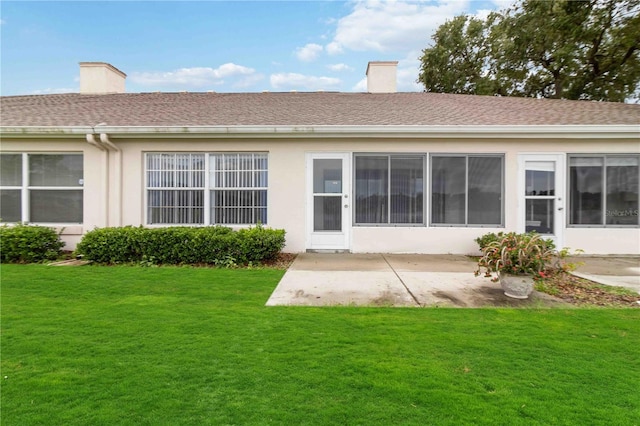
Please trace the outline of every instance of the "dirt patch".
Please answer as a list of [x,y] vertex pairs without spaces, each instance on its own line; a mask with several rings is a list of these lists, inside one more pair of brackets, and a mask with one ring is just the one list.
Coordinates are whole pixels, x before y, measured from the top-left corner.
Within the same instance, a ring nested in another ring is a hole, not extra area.
[[446,300],[450,302],[455,306],[460,307],[465,307],[469,306],[465,302],[453,295],[443,291],[438,291],[433,293],[433,296],[442,299]]
[[619,287],[615,287],[599,284],[589,280],[575,276],[565,272],[550,273],[546,278],[537,282],[535,289],[558,298],[569,304],[584,306],[623,307],[640,308],[640,295],[632,291]]
[[535,291],[530,295],[528,299],[517,299],[506,296],[501,288],[485,286],[481,286],[472,290],[473,306],[511,307],[515,308],[522,307],[562,307],[567,305],[568,303],[559,298],[541,292]]
[[273,260],[266,261],[261,264],[266,267],[277,269],[281,269],[285,270],[289,268],[296,258],[297,254],[291,253],[279,253]]

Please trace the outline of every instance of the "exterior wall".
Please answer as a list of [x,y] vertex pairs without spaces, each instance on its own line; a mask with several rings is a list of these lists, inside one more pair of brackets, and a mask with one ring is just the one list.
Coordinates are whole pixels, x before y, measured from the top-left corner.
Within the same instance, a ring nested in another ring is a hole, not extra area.
[[565,230],[565,246],[575,249],[579,249],[584,250],[586,254],[598,255],[619,254],[632,254],[636,255],[640,254],[640,228],[569,228]]
[[[267,226],[286,229],[287,252],[302,252],[306,250],[306,210],[305,153],[310,152],[386,153],[499,153],[505,155],[505,228],[471,227],[385,226],[374,227],[352,226],[351,252],[439,253],[477,254],[475,238],[488,232],[517,230],[518,216],[518,155],[522,153],[621,153],[638,152],[637,140],[520,140],[484,140],[424,139],[420,140],[366,139],[332,140],[312,139],[184,139],[174,138],[152,139],[122,139],[112,136],[111,141],[122,150],[103,152],[81,139],[73,140],[57,139],[48,141],[26,139],[2,141],[2,152],[82,152],[84,156],[84,223],[80,226],[67,226],[62,234],[70,249],[74,248],[82,233],[96,227],[145,224],[144,152],[269,152],[268,221]],[[564,246],[583,250],[588,254],[640,254],[640,228],[565,228]]]
[[52,154],[59,153],[82,153],[84,163],[83,220],[83,224],[45,224],[51,226],[61,233],[61,239],[66,242],[65,250],[74,250],[76,245],[80,240],[83,233],[96,227],[106,227],[106,216],[105,211],[107,203],[105,195],[105,182],[104,177],[106,162],[105,154],[82,140],[64,139],[58,139],[54,141],[36,140],[12,140],[2,138],[2,153],[12,152],[21,153],[48,153]]

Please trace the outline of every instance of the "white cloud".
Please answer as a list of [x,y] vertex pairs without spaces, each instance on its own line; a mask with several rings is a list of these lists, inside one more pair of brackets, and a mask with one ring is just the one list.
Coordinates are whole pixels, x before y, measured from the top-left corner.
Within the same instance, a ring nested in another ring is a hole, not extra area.
[[270,76],[271,85],[274,89],[283,90],[327,90],[336,89],[342,82],[339,78],[308,76],[296,73],[277,73]]
[[421,91],[425,88],[416,81],[418,77],[421,63],[419,59],[420,53],[419,51],[413,51],[408,53],[406,57],[398,61],[397,82],[397,88],[399,92],[410,92]]
[[352,91],[357,92],[367,92],[367,79],[366,77],[362,79],[352,87]]
[[343,71],[353,71],[353,68],[343,63],[339,63],[337,64],[331,64],[326,67],[333,71],[338,72]]
[[337,42],[334,41],[326,45],[326,50],[329,55],[333,55],[340,54],[344,52],[344,50],[341,44]]
[[495,10],[500,11],[509,8],[515,4],[517,2],[514,0],[492,0],[492,3],[496,6]]
[[301,61],[308,62],[314,61],[319,55],[323,50],[323,48],[320,44],[310,43],[301,48],[297,48],[295,54],[297,58]]
[[78,87],[74,88],[50,88],[35,90],[30,93],[36,95],[45,94],[50,94],[71,93],[76,93],[80,92]]
[[430,35],[445,21],[468,10],[468,1],[452,0],[435,2],[391,1],[361,0],[354,3],[353,9],[350,14],[339,19],[337,25],[335,35],[332,41],[326,45],[326,51],[330,54],[337,54],[342,53],[346,50],[361,51],[369,50],[383,52],[417,50],[426,47],[430,39]]
[[233,80],[232,87],[245,87],[263,78],[261,75],[256,73],[255,69],[231,63],[226,63],[217,68],[204,67],[182,68],[174,71],[166,72],[133,72],[130,77],[131,81],[138,84],[146,86],[178,86],[201,87],[224,84],[228,78]]

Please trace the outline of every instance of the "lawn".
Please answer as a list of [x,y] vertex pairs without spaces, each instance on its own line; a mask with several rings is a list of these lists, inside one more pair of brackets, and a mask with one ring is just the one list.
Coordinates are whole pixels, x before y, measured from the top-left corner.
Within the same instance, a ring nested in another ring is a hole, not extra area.
[[640,309],[469,309],[264,307],[265,303],[284,271],[270,269],[242,270],[166,267],[51,267],[39,265],[1,265],[1,385],[2,425],[135,425],[396,424],[579,425],[588,424],[627,425],[640,424]]

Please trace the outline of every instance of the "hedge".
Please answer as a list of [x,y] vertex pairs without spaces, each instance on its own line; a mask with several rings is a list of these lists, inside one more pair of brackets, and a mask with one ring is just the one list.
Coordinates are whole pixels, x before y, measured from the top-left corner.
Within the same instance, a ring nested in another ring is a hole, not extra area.
[[205,227],[179,227],[149,228],[128,226],[123,227],[97,228],[86,233],[76,249],[76,254],[82,255],[84,259],[106,264],[127,263],[169,264],[207,264],[228,266],[266,261],[272,259],[283,249],[285,241],[285,230],[268,229],[260,226],[235,231],[230,228],[221,226]]
[[5,263],[31,263],[54,260],[60,257],[65,243],[61,241],[59,236],[54,229],[36,225],[16,224],[11,226],[7,225],[0,227],[0,262]]

